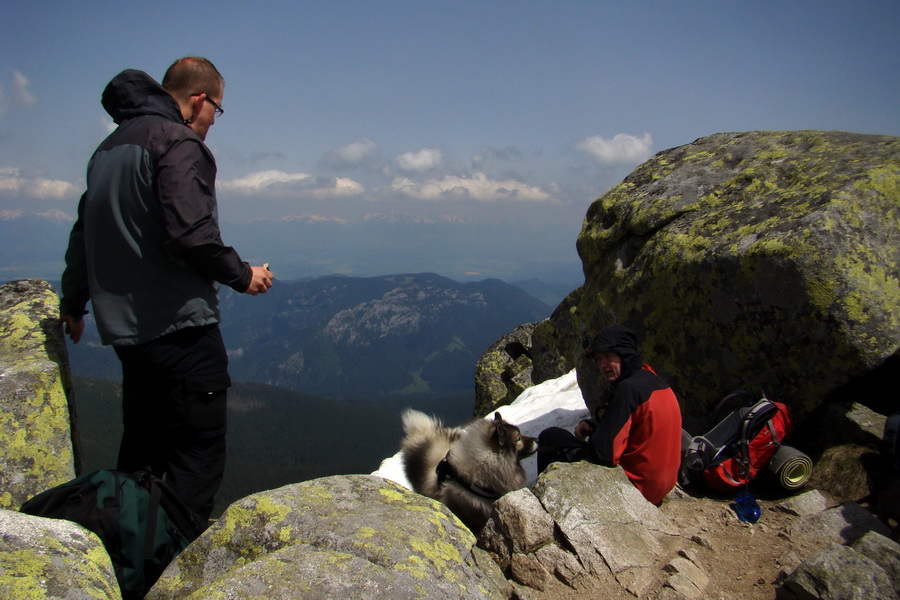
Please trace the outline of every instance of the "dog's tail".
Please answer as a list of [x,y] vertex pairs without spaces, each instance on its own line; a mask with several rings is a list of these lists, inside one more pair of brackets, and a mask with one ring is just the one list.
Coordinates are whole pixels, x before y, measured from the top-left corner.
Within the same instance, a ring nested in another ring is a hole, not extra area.
[[411,409],[406,409],[402,414],[402,423],[406,435],[415,437],[431,433],[441,427],[441,422],[419,411]]

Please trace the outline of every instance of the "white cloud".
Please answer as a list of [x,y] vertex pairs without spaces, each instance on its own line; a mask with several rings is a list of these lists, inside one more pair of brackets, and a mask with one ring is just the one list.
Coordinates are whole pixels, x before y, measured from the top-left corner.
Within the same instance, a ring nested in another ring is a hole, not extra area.
[[455,198],[485,201],[504,200],[547,201],[552,198],[538,187],[525,184],[511,179],[500,181],[490,179],[483,173],[475,173],[471,177],[447,176],[441,179],[432,179],[423,183],[416,183],[407,178],[397,178],[391,184],[392,190],[411,198],[426,200],[445,198]]
[[20,71],[13,70],[9,96],[5,93],[3,84],[0,84],[0,117],[14,106],[20,106],[29,107],[33,105],[37,102],[37,97],[29,90],[30,82]]
[[440,165],[443,159],[443,155],[440,149],[432,148],[424,148],[416,152],[410,152],[399,155],[395,159],[397,166],[402,170],[414,172],[423,172],[434,168]]
[[592,136],[575,144],[576,149],[591,155],[602,163],[610,163],[633,164],[642,162],[652,156],[652,135],[646,132],[640,137],[621,133],[616,135],[610,140],[604,138],[600,136]]
[[275,170],[268,170],[260,172],[253,173],[241,178],[221,181],[216,184],[219,189],[244,193],[258,193],[268,189],[289,187],[293,184],[310,181],[313,176],[302,173],[287,173]]
[[317,178],[305,173],[288,173],[276,170],[268,170],[255,173],[236,179],[220,181],[216,186],[221,190],[250,195],[261,194],[280,196],[303,196],[321,199],[361,195],[364,191],[363,186],[354,180],[342,177],[332,178]]
[[29,90],[30,84],[29,80],[23,74],[16,70],[13,70],[12,98],[14,103],[27,107],[29,107],[36,103],[37,97]]
[[79,194],[79,187],[69,182],[36,177],[25,177],[20,174],[20,169],[13,167],[0,168],[0,191],[11,194],[28,198],[41,200],[50,199],[62,199]]
[[378,146],[371,140],[367,138],[360,138],[358,140],[345,144],[330,152],[324,157],[323,162],[328,165],[334,167],[365,165],[373,160],[378,151]]
[[348,197],[361,195],[364,191],[363,185],[353,179],[342,177],[336,177],[332,186],[318,187],[309,192],[313,197],[322,199],[329,198]]

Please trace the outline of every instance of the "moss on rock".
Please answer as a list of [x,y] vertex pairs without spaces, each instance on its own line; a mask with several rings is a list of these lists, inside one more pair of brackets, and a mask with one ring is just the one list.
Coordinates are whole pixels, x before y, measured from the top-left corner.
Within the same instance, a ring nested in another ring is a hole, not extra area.
[[221,518],[170,565],[148,596],[148,600],[184,598],[261,598],[330,597],[339,590],[392,589],[392,598],[501,598],[496,582],[504,580],[500,573],[486,573],[473,557],[474,537],[443,505],[376,476],[352,475],[318,479],[255,494],[230,505]]
[[41,518],[0,509],[0,597],[19,600],[41,600],[55,598],[71,598],[105,600],[118,600],[121,596],[110,559],[100,540],[93,533],[69,521]]
[[0,437],[0,508],[16,509],[26,500],[37,493],[75,477],[75,454],[72,438],[73,426],[67,392],[70,388],[65,345],[58,323],[58,297],[52,286],[41,280],[23,280],[0,286]]
[[597,394],[597,377],[577,356],[586,339],[613,322],[629,325],[638,333],[644,358],[677,387],[688,413],[702,414],[721,396],[738,386],[763,390],[791,403],[802,414],[812,409],[831,391],[882,363],[900,347],[900,138],[836,132],[800,131],[717,134],[659,153],[590,206],[577,245],[587,280],[567,311],[558,311],[550,318],[559,346],[545,351],[566,356],[579,368],[579,381],[586,395]]

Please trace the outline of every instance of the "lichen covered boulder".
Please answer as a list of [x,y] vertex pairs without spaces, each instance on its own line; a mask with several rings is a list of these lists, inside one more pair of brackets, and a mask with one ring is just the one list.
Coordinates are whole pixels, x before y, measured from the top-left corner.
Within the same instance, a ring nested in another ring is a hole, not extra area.
[[121,594],[110,559],[100,539],[91,532],[77,524],[63,520],[42,518],[0,509],[0,598],[30,600],[74,598],[85,600],[119,600]]
[[517,327],[512,333],[504,335],[484,352],[476,363],[475,372],[475,403],[474,416],[485,416],[498,407],[510,404],[525,389],[532,386],[531,334],[537,323],[526,323]]
[[220,519],[174,561],[147,595],[148,600],[203,600],[255,598],[279,599],[340,597],[431,598],[505,598],[507,585],[498,567],[475,544],[475,537],[442,505],[377,476],[351,475],[312,480],[249,496],[231,505]]
[[52,286],[42,280],[23,280],[0,285],[0,508],[18,509],[25,500],[44,490],[69,480],[75,476],[75,458],[67,390],[69,383],[65,344],[58,322],[58,297]]
[[597,393],[597,371],[580,355],[586,341],[603,327],[617,323],[632,327],[639,337],[644,358],[680,392],[686,413],[701,414],[736,386],[765,391],[789,403],[802,415],[813,409],[830,392],[896,356],[900,342],[900,138],[837,132],[797,131],[716,134],[657,154],[590,206],[577,245],[585,273],[585,285],[535,333],[535,353],[562,354],[579,369],[579,383],[586,394]]

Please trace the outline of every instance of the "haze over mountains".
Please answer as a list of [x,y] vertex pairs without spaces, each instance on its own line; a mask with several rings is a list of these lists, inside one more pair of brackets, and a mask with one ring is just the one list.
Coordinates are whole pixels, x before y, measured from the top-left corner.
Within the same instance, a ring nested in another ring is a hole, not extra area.
[[[352,219],[303,217],[222,223],[224,241],[239,250],[243,258],[252,264],[270,263],[281,280],[294,280],[334,273],[356,276],[368,276],[401,273],[435,272],[462,282],[496,278],[506,281],[536,279],[574,289],[583,279],[575,245],[581,218],[571,218],[571,235],[560,235],[558,230],[550,230],[541,219],[527,220],[523,214],[506,216],[501,212],[486,214],[428,216],[397,212],[369,214]],[[57,280],[61,275],[64,254],[76,207],[74,201],[70,211],[50,210],[0,210],[0,279],[7,280],[30,277]]]

